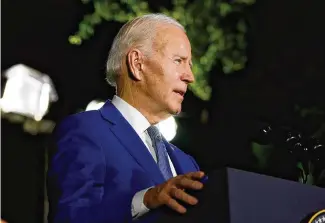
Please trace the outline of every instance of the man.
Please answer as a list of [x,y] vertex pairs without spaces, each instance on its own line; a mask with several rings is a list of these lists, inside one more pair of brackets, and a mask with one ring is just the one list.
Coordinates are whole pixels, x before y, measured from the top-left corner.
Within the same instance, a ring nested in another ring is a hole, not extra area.
[[186,193],[186,189],[199,190],[204,186],[200,181],[204,176],[194,159],[166,141],[157,130],[155,124],[181,111],[181,105],[188,86],[194,79],[191,69],[191,47],[183,27],[173,19],[161,14],[149,14],[135,19],[124,25],[117,35],[112,45],[107,64],[107,80],[111,85],[116,87],[116,94],[112,101],[107,101],[101,109],[94,111],[89,111],[73,115],[64,120],[56,130],[56,139],[57,151],[52,160],[48,174],[49,184],[50,220],[56,222],[94,223],[99,222],[130,222],[135,219],[139,221],[145,221],[150,214],[160,207],[166,206],[180,213],[186,213],[186,208],[179,203],[194,205],[198,202],[196,198]]

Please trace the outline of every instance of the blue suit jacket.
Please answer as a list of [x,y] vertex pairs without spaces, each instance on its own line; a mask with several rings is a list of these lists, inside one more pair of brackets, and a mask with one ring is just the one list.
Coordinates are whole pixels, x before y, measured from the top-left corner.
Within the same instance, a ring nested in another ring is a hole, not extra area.
[[[131,210],[131,204],[134,194],[141,190],[165,182],[157,165],[148,150],[134,130],[112,103],[108,101],[100,110],[84,112],[67,117],[57,128],[55,136],[56,150],[50,162],[48,174],[48,188],[50,208],[49,217],[50,222],[98,223],[106,222],[115,223],[132,221]],[[165,142],[168,152],[177,173],[182,174],[200,170],[194,159],[166,141]],[[149,222],[148,218],[152,213],[140,217],[140,222]]]

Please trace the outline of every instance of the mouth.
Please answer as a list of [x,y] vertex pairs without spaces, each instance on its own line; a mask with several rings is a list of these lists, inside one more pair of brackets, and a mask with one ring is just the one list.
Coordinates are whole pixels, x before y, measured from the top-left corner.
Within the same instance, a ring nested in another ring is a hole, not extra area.
[[176,93],[182,97],[184,97],[184,96],[186,92],[187,91],[179,90],[174,90],[175,94]]

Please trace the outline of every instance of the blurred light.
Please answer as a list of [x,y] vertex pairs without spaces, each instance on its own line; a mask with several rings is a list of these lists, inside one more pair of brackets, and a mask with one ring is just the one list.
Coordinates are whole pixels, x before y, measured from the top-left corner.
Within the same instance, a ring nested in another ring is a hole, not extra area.
[[86,111],[93,110],[97,110],[101,108],[104,104],[105,102],[100,101],[96,100],[91,101],[88,105],[87,104]]
[[156,125],[160,131],[167,141],[171,141],[176,135],[177,131],[177,124],[175,118],[172,116],[167,119],[161,122]]
[[18,64],[13,66],[7,70],[4,75],[7,79],[4,91],[3,96],[0,100],[0,106],[3,112],[8,113],[14,113],[18,114],[35,119],[36,121],[40,121],[47,112],[49,107],[50,103],[59,100],[51,80],[48,76],[36,70],[22,64]]

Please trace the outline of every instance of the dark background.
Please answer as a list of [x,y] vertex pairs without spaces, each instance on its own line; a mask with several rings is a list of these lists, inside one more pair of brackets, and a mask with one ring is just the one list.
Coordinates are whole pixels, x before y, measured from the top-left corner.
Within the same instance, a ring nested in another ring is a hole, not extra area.
[[[212,97],[209,102],[203,102],[189,92],[186,96],[184,107],[185,117],[179,120],[179,132],[174,143],[195,157],[203,170],[209,171],[225,165],[253,171],[257,162],[250,152],[249,141],[255,121],[265,119],[294,126],[306,132],[313,131],[314,126],[307,121],[298,118],[293,108],[297,104],[305,106],[316,105],[325,110],[324,88],[325,78],[325,51],[324,42],[325,0],[257,0],[256,4],[248,10],[251,21],[248,32],[248,66],[242,71],[226,76],[220,72],[220,67],[216,66],[211,72]],[[104,80],[105,62],[111,43],[121,25],[113,22],[105,22],[96,29],[95,36],[79,47],[68,44],[68,36],[76,31],[84,14],[92,9],[77,0],[51,0],[43,1],[3,0],[2,5],[2,53],[1,70],[3,71],[15,64],[22,63],[48,74],[52,79],[59,96],[59,101],[53,105],[46,119],[57,121],[63,117],[85,107],[92,100],[98,98],[104,100],[112,98],[114,91]],[[2,217],[11,223],[18,222],[43,222],[44,186],[44,159],[48,136],[44,135],[33,136],[25,133],[20,125],[10,123],[2,118],[2,136],[1,160],[2,174],[1,185]],[[200,123],[200,114],[205,109],[209,112],[209,122],[205,124]],[[154,6],[170,4],[169,1],[155,1]]]

